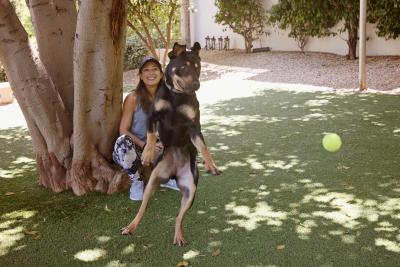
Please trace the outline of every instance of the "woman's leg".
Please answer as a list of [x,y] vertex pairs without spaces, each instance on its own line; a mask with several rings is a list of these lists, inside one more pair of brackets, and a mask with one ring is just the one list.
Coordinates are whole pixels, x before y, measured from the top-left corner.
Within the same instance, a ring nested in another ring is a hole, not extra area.
[[121,135],[116,141],[114,146],[113,157],[113,161],[125,170],[128,174],[131,180],[130,197],[131,200],[142,200],[143,194],[143,183],[140,179],[139,173],[137,172],[141,165],[140,160],[140,152],[135,145],[132,140],[128,135]]
[[135,174],[141,165],[140,156],[140,150],[136,147],[131,138],[127,135],[122,135],[115,142],[113,154],[112,154],[114,162],[123,168],[129,174]]

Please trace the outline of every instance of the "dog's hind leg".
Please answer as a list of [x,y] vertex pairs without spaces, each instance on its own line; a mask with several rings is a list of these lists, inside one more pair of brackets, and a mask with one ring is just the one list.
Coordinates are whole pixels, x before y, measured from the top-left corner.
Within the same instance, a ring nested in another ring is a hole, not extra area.
[[195,181],[197,181],[198,175],[198,171],[196,166],[193,174],[190,168],[190,162],[189,162],[178,172],[177,177],[178,186],[182,194],[181,206],[178,214],[176,218],[175,227],[175,231],[173,243],[174,245],[183,246],[187,244],[187,242],[184,238],[183,233],[183,229],[182,225],[183,219],[187,211],[189,210],[193,203],[197,187]]
[[137,214],[131,223],[127,226],[121,229],[121,233],[124,235],[128,235],[133,233],[135,231],[143,217],[150,199],[160,184],[166,180],[168,180],[172,173],[170,168],[171,163],[170,161],[162,160],[154,169],[147,184],[143,195],[143,199],[141,205]]

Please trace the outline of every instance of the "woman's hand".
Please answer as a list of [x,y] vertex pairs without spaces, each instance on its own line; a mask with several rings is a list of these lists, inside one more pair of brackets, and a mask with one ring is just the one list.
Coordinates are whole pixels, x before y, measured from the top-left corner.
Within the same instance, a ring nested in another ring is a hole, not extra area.
[[161,142],[157,142],[155,145],[156,149],[157,152],[161,152],[164,148],[163,144]]
[[153,133],[147,133],[147,141],[143,151],[141,159],[144,166],[148,166],[152,164],[154,162],[157,142],[157,138],[155,134]]

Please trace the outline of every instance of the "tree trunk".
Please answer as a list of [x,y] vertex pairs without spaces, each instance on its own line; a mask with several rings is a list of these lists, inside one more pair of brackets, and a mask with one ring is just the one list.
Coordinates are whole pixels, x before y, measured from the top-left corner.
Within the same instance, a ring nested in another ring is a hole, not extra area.
[[252,42],[253,44],[253,38],[248,36],[245,36],[245,49],[246,53],[251,53],[252,51],[252,46],[253,48]]
[[[33,148],[37,158],[48,157],[52,157],[58,161],[57,167],[60,166],[66,167],[70,163],[71,153],[69,141],[70,130],[72,126],[60,97],[40,60],[34,57],[28,42],[28,37],[15,12],[9,1],[0,0],[0,35],[3,39],[0,42],[0,59],[6,71],[11,87],[25,117],[32,136]],[[48,172],[52,172],[50,165]],[[47,184],[44,180],[42,183]]]
[[[73,118],[74,124],[74,137],[73,148],[74,152],[72,165],[71,176],[68,182],[75,194],[82,195],[88,191],[95,190],[103,192],[112,193],[118,190],[113,184],[113,180],[121,180],[121,173],[117,172],[104,159],[111,160],[112,145],[118,134],[118,126],[121,115],[122,95],[122,78],[125,22],[126,14],[124,0],[111,1],[83,1],[78,16],[74,56],[74,71],[75,105]],[[113,40],[111,36],[112,24],[124,30]],[[118,23],[114,23],[110,18],[110,12],[113,16],[123,17]]]
[[171,40],[172,22],[173,18],[176,8],[176,6],[172,6],[170,11],[168,19],[168,21],[166,29],[165,48],[165,51],[163,55],[162,61],[162,65],[163,69],[165,69],[167,58],[168,53],[170,46]]
[[181,18],[181,38],[182,43],[187,45],[187,47],[191,47],[191,42],[190,23],[190,12],[189,7],[190,9],[190,4],[189,0],[181,0],[181,6],[180,10]]
[[38,45],[40,58],[43,63],[62,99],[72,120],[73,104],[74,99],[73,88],[73,64],[72,60],[77,13],[74,1],[68,0],[55,0],[44,2],[41,0],[32,0],[27,1],[34,27]]
[[356,58],[356,53],[358,38],[358,25],[349,23],[349,27],[347,28],[348,32],[348,42],[347,40],[348,48],[348,53],[347,58],[350,60],[355,60]]
[[[83,1],[79,14],[75,43],[74,62],[72,67],[71,44],[60,44],[61,40],[67,42],[75,28],[76,15],[68,0],[62,1],[41,2],[33,0],[29,2],[38,41],[40,57],[34,57],[28,42],[28,37],[9,0],[0,0],[0,59],[6,71],[11,86],[27,122],[32,139],[33,149],[37,162],[40,184],[56,192],[72,188],[73,192],[78,195],[94,190],[111,193],[127,189],[129,185],[129,178],[109,163],[113,144],[117,134],[122,102],[122,56],[125,32],[125,0],[101,1]],[[75,90],[72,119],[66,103],[74,92],[71,88]],[[74,71],[74,85],[70,87],[71,74],[60,73],[64,71],[69,72]],[[59,26],[57,34],[53,32],[55,25]],[[63,51],[70,56],[62,55]],[[74,133],[71,137],[72,129]]]

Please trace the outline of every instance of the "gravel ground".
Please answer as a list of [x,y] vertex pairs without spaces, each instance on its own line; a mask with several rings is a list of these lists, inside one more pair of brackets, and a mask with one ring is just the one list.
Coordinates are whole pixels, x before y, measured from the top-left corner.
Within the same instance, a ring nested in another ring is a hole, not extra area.
[[[259,73],[251,78],[252,80],[275,83],[290,83],[329,87],[335,89],[353,89],[358,88],[358,60],[351,61],[342,56],[324,53],[311,53],[303,54],[299,52],[267,52],[247,54],[240,51],[235,50],[233,51],[201,51],[202,62],[239,68],[250,68]],[[390,57],[367,57],[367,88],[383,91],[389,91],[395,89],[400,89],[400,56],[394,56]],[[206,69],[204,79],[217,78],[211,69]]]
[[[274,83],[301,84],[331,88],[335,90],[348,89],[357,90],[358,86],[358,60],[348,60],[343,56],[325,53],[309,53],[303,54],[299,52],[266,52],[247,54],[241,51],[236,50],[228,51],[209,51],[201,50],[202,66],[201,80],[206,81],[218,79],[227,74],[235,75],[244,71],[247,73],[252,73],[251,77],[245,77],[245,79],[263,82]],[[386,93],[400,94],[400,56],[367,57],[367,86],[370,91],[378,91]],[[132,86],[137,83],[137,70],[132,70],[124,73],[124,84]]]

